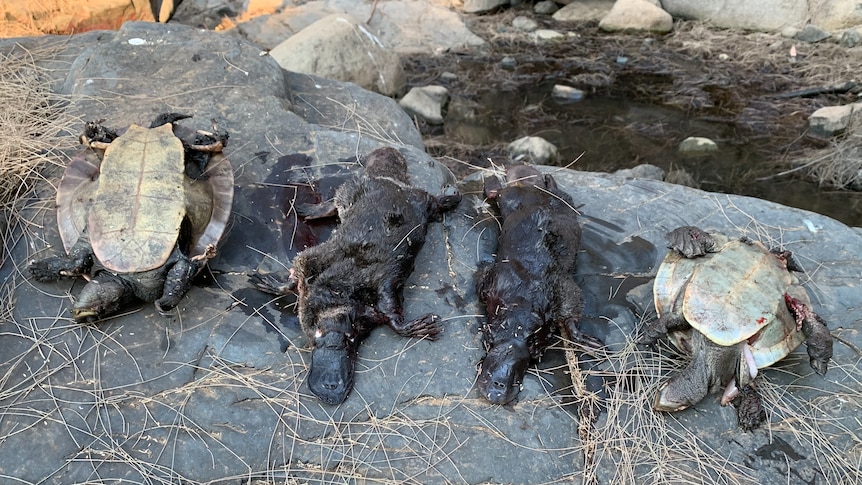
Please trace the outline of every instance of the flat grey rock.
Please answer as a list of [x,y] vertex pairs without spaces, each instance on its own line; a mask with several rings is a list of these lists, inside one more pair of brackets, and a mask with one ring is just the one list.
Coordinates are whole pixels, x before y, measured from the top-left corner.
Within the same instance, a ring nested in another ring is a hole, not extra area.
[[[170,317],[162,317],[149,304],[94,326],[77,325],[69,317],[70,300],[81,288],[81,282],[35,283],[26,276],[27,261],[59,249],[50,183],[35,195],[24,215],[30,222],[0,272],[5,300],[16,302],[0,329],[0,475],[29,483],[245,483],[249,481],[339,483],[539,483],[580,481],[584,466],[584,450],[563,353],[552,350],[528,377],[516,405],[491,407],[473,389],[476,364],[483,354],[479,332],[481,314],[474,289],[475,267],[494,252],[497,225],[482,208],[480,175],[460,183],[465,200],[439,224],[433,224],[404,293],[407,318],[433,312],[440,315],[445,329],[439,342],[404,340],[385,328],[376,329],[360,348],[355,389],[342,406],[323,406],[304,386],[309,353],[288,298],[276,301],[249,286],[249,273],[282,269],[299,250],[326,237],[332,224],[305,224],[294,217],[291,204],[329,198],[337,185],[357,171],[356,158],[384,145],[396,146],[408,158],[412,183],[435,192],[452,177],[424,153],[420,136],[396,102],[349,85],[283,71],[256,47],[231,36],[176,26],[130,23],[118,31],[72,36],[57,67],[57,87],[75,98],[69,109],[84,120],[104,118],[109,126],[145,121],[165,110],[192,112],[191,126],[208,128],[212,117],[231,135],[227,153],[237,174],[233,226],[216,258]],[[621,483],[633,475],[672,483],[683,471],[704,482],[744,476],[760,484],[785,484],[790,476],[812,483],[851,482],[862,392],[858,371],[862,309],[862,234],[826,217],[750,198],[710,193],[655,181],[553,169],[556,180],[578,203],[584,234],[578,274],[587,303],[582,329],[603,339],[613,353],[625,349],[642,318],[651,318],[651,279],[665,252],[663,233],[685,223],[751,237],[771,237],[793,251],[804,267],[815,306],[837,337],[833,365],[825,379],[811,373],[803,348],[764,375],[801,409],[816,415],[828,442],[814,444],[791,433],[793,422],[781,408],[771,408],[770,426],[751,433],[737,431],[734,412],[709,399],[675,416],[656,415],[642,403],[631,409],[650,422],[664,423],[670,431],[650,446],[627,437],[655,429],[628,420],[610,424],[604,407],[593,432],[609,442],[599,446],[589,468],[608,483]],[[585,367],[591,387],[622,393],[620,354]],[[659,381],[647,379],[635,395],[650,396]],[[16,39],[26,47],[47,39]],[[638,352],[649,363],[651,349]]]

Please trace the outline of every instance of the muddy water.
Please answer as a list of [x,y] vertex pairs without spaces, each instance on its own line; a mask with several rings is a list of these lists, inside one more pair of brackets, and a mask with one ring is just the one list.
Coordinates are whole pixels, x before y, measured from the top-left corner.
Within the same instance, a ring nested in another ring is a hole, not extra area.
[[[559,148],[561,165],[571,164],[572,168],[589,171],[610,172],[644,163],[660,166],[666,171],[684,168],[699,184],[699,188],[715,192],[747,195],[827,215],[852,226],[862,226],[862,193],[820,189],[816,184],[791,176],[774,177],[785,168],[779,164],[784,152],[775,133],[746,133],[732,123],[688,116],[680,109],[634,101],[627,96],[589,95],[579,103],[560,104],[550,98],[553,81],[537,84],[526,84],[513,89],[497,86],[489,86],[468,103],[455,99],[451,101],[445,125],[446,137],[468,145],[485,145],[504,144],[526,135],[542,136]],[[689,136],[703,136],[718,142],[719,152],[705,156],[685,157],[678,152],[678,142]],[[796,136],[783,133],[785,141]]]

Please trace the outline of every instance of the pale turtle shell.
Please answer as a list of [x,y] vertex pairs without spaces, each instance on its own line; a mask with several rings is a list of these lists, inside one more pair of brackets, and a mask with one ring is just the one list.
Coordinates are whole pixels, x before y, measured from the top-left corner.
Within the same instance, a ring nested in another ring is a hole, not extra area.
[[792,283],[792,277],[783,262],[759,243],[733,240],[721,247],[720,251],[709,255],[700,262],[686,286],[683,301],[683,315],[694,329],[701,332],[718,345],[729,346],[746,340],[773,322],[780,307],[786,307],[783,296]]
[[[659,316],[680,311],[689,324],[718,345],[729,346],[745,341],[750,345],[758,368],[766,367],[786,356],[805,340],[804,334],[798,330],[795,319],[787,308],[783,297],[786,292],[808,304],[810,300],[806,292],[786,268],[784,263],[758,242],[744,242],[713,234],[718,251],[698,258],[685,258],[676,251],[669,251],[658,270],[654,285],[655,306]],[[668,335],[678,348],[684,349],[687,332],[674,332]]]
[[233,191],[233,171],[227,159],[221,154],[215,154],[207,166],[206,177],[200,180],[189,179],[184,172],[184,151],[181,140],[175,136],[171,123],[153,129],[132,125],[109,145],[101,159],[92,149],[70,161],[58,188],[57,199],[57,215],[61,238],[67,253],[86,229],[97,260],[106,268],[117,273],[134,273],[156,268],[164,264],[175,247],[181,223],[186,216],[190,219],[193,235],[190,256],[205,255],[207,246],[215,246],[224,232],[231,210]]

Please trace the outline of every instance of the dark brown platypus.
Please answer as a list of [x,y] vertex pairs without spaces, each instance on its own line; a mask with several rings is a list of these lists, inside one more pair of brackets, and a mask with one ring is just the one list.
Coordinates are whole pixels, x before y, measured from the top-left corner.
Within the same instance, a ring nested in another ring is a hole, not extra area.
[[570,339],[587,347],[600,347],[601,342],[580,332],[578,326],[583,307],[582,295],[574,277],[581,232],[571,197],[558,188],[552,176],[542,174],[532,166],[516,165],[507,170],[507,184],[504,188],[496,177],[485,178],[485,196],[498,207],[502,224],[495,261],[482,269],[477,285],[477,294],[486,307],[487,322],[483,329],[487,353],[481,363],[477,384],[481,394],[491,403],[505,405],[517,397],[525,373],[531,361],[539,359],[550,344],[555,326],[565,329]]
[[318,218],[338,214],[340,225],[325,242],[302,251],[295,258],[286,285],[274,277],[256,276],[256,287],[274,294],[296,293],[300,325],[313,343],[311,363],[307,380],[310,391],[326,404],[338,404],[344,401],[353,387],[358,344],[376,326],[387,325],[401,336],[436,338],[440,330],[436,315],[429,314],[408,322],[403,321],[402,288],[413,269],[415,259],[425,240],[427,225],[460,203],[460,193],[452,186],[446,186],[439,197],[409,185],[406,161],[401,153],[392,148],[380,148],[366,156],[364,174],[339,186],[332,202],[296,209],[307,218]]

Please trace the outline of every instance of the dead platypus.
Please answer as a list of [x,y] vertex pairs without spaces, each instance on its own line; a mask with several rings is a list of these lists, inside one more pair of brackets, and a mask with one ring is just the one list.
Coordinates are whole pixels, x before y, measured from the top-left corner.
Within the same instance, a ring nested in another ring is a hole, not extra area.
[[491,403],[505,405],[517,397],[525,373],[531,361],[539,359],[550,343],[555,326],[565,329],[568,338],[586,347],[600,347],[601,342],[580,332],[578,326],[583,307],[582,295],[574,277],[581,232],[571,197],[558,188],[552,176],[542,174],[532,166],[516,165],[508,169],[506,187],[494,176],[485,179],[485,197],[496,203],[503,222],[495,261],[482,269],[477,284],[477,294],[486,307],[487,323],[482,327],[487,353],[481,363],[477,384],[481,394]]
[[307,218],[318,218],[338,214],[340,225],[325,242],[304,250],[295,257],[286,285],[273,276],[257,276],[256,287],[274,294],[296,293],[300,325],[313,344],[310,369],[307,380],[310,391],[326,404],[338,404],[344,401],[353,387],[358,344],[374,327],[386,324],[401,336],[436,338],[441,329],[432,313],[406,323],[403,318],[402,291],[404,283],[413,269],[415,259],[425,240],[427,225],[458,204],[462,198],[456,188],[447,185],[439,197],[409,185],[406,159],[394,148],[380,148],[366,156],[364,174],[341,185],[337,190],[333,201],[310,207],[297,207],[298,212]]

